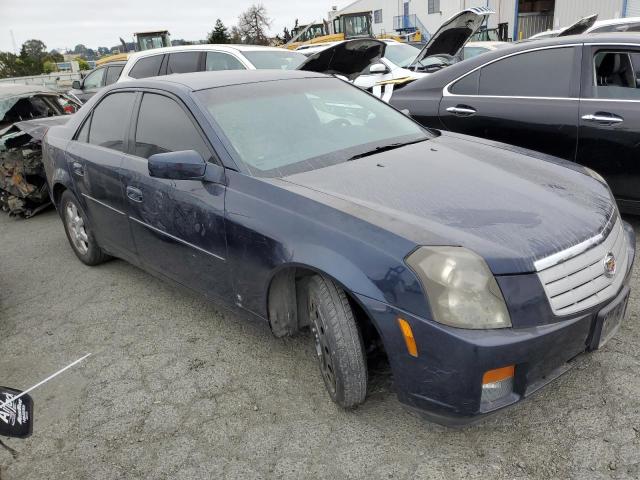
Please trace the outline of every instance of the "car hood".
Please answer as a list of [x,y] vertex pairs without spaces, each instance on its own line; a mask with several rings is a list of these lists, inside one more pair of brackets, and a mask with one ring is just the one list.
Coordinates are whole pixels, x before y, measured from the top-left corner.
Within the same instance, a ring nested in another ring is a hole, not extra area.
[[598,14],[594,14],[589,16],[582,18],[573,24],[560,30],[557,36],[561,36],[578,35],[586,32],[589,28],[593,26],[596,21],[598,17]]
[[444,22],[436,32],[432,35],[427,43],[419,53],[413,63],[415,63],[433,55],[444,54],[452,56],[456,56],[467,42],[479,29],[488,17],[494,12],[484,7],[475,7],[462,10]]
[[331,74],[336,74],[341,75],[352,81],[359,76],[366,67],[379,61],[384,55],[386,48],[386,44],[378,40],[366,38],[362,39],[347,40],[320,51],[308,57],[298,68],[300,70]]
[[494,274],[515,274],[535,271],[534,262],[589,239],[604,230],[611,216],[617,211],[606,186],[588,175],[582,167],[551,157],[544,156],[514,147],[455,134],[443,133],[441,137],[325,168],[284,177],[280,183],[286,188],[362,219],[410,240],[417,245],[452,245],[466,247],[483,256]]

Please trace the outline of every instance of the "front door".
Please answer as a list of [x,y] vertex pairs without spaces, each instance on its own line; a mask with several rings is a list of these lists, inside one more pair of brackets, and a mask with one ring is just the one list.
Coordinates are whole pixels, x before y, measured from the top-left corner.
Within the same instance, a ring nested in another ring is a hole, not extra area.
[[126,208],[139,258],[145,266],[191,288],[213,297],[229,297],[231,293],[227,269],[224,209],[225,186],[196,180],[173,180],[154,178],[149,175],[147,160],[152,154],[186,150],[194,150],[200,153],[207,162],[218,163],[211,149],[185,106],[172,97],[154,93],[144,93],[141,100],[131,147],[123,162],[122,188],[125,192]]
[[133,251],[133,245],[126,214],[120,179],[120,170],[135,97],[134,92],[120,92],[108,95],[97,105],[91,115],[87,118],[67,149],[67,160],[70,173],[80,196],[79,200],[83,205],[88,215],[98,243],[109,251],[129,259]]
[[86,77],[82,83],[82,89],[76,94],[81,101],[85,102],[88,100],[104,86],[104,79],[106,70],[105,66],[94,70]]
[[579,100],[580,58],[581,48],[569,47],[541,49],[505,57],[472,72],[451,85],[442,98],[439,109],[440,119],[449,130],[515,145],[574,161],[577,141]]
[[613,46],[585,46],[582,97],[580,105],[580,123],[577,162],[594,169],[604,177],[622,207],[640,212],[640,193],[638,186],[640,179],[640,91],[640,48]]

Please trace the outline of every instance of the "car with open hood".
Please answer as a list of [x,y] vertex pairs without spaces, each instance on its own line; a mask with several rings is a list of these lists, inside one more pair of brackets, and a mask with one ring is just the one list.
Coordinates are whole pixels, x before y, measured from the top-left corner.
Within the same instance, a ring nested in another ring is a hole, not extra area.
[[596,171],[606,179],[623,210],[632,213],[640,213],[640,193],[637,186],[640,181],[640,166],[637,161],[640,151],[638,140],[640,134],[640,37],[632,33],[605,33],[596,35],[564,36],[545,40],[525,41],[465,61],[393,91],[389,101],[397,108],[407,111],[424,126],[448,130],[512,144],[579,163]]
[[524,399],[568,369],[573,357],[598,348],[615,334],[624,317],[635,245],[633,229],[621,219],[607,184],[585,167],[509,146],[462,135],[428,130],[372,95],[333,76],[298,71],[249,70],[173,75],[112,85],[94,96],[66,125],[50,128],[44,140],[45,166],[50,189],[74,254],[87,265],[96,265],[116,255],[162,278],[186,286],[245,315],[267,322],[277,337],[307,331],[329,397],[343,408],[353,407],[365,401],[368,383],[367,356],[379,351],[388,358],[399,400],[441,422],[467,422]]
[[391,82],[403,79],[416,79],[457,62],[459,53],[467,42],[481,27],[485,20],[494,12],[484,7],[476,7],[463,10],[446,20],[423,47],[419,49],[411,45],[393,40],[381,40],[366,38],[342,41],[325,46],[309,46],[315,52],[297,68],[303,70],[341,75],[362,88],[369,89],[382,82]]

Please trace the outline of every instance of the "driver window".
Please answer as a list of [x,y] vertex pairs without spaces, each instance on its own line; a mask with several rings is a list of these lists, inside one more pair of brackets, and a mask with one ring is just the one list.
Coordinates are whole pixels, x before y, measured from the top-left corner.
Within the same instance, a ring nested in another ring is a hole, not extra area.
[[85,89],[94,88],[99,88],[101,85],[105,70],[104,68],[99,68],[101,69],[96,70],[91,73],[85,78],[83,86]]
[[593,60],[594,82],[594,98],[623,99],[640,100],[640,52],[620,51],[599,51],[595,53]]

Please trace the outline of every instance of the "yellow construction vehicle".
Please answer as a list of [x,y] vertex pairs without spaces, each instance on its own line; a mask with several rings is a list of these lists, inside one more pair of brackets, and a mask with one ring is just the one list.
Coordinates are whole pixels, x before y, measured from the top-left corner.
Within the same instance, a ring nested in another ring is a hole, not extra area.
[[330,24],[328,22],[314,23],[298,27],[292,30],[292,39],[283,46],[289,49],[294,50],[303,45],[307,45],[318,44],[341,41],[349,39],[369,37],[383,39],[393,39],[399,41],[405,41],[418,42],[422,41],[422,35],[419,30],[407,35],[382,34],[377,36],[373,36],[371,25],[372,11],[364,11],[366,12],[349,13],[343,14],[335,17]]
[[[170,34],[168,30],[156,30],[158,31],[137,32],[133,34],[136,39],[136,51],[140,51],[171,46]],[[102,58],[95,62],[97,66],[114,61],[128,60],[129,52],[125,52],[119,53]],[[123,44],[123,49],[127,49],[124,40],[120,39]]]

